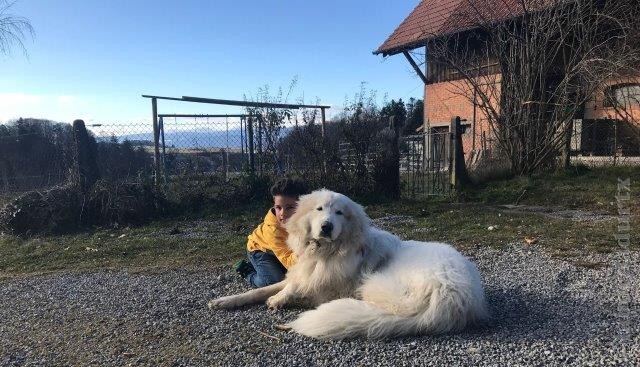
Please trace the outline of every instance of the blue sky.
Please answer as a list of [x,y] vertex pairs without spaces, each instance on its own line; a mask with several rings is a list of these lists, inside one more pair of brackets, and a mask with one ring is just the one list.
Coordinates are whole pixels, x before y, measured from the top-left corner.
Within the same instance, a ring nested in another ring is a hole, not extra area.
[[[336,0],[320,1],[298,0],[247,1],[81,0],[18,0],[10,12],[29,19],[36,32],[35,39],[26,41],[27,57],[16,47],[10,56],[0,56],[0,122],[19,117],[34,117],[65,121],[81,118],[96,123],[120,123],[150,121],[150,102],[140,94],[176,96],[186,95],[228,99],[243,99],[244,94],[255,95],[259,87],[269,85],[274,92],[280,87],[287,88],[294,76],[299,78],[289,103],[304,95],[306,103],[320,98],[321,103],[333,106],[330,116],[338,112],[346,97],[351,97],[359,90],[361,82],[366,82],[368,88],[377,92],[379,104],[386,93],[391,98],[422,97],[422,83],[401,54],[386,59],[371,54],[417,4],[419,0]],[[160,102],[160,113],[241,113],[241,108],[186,103]]]

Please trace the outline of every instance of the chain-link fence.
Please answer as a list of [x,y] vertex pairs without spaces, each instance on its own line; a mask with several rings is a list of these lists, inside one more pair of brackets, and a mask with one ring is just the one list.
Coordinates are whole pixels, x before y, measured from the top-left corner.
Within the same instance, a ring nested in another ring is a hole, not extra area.
[[[243,123],[237,120],[229,121],[211,120],[203,118],[186,119],[164,118],[158,145],[161,173],[165,182],[182,178],[200,175],[224,175],[243,171],[246,167],[248,153],[245,148],[246,134],[243,130]],[[101,159],[115,158],[119,161],[103,162],[107,177],[116,179],[133,178],[130,173],[154,175],[154,156],[156,147],[154,143],[153,126],[149,124],[126,125],[122,124],[99,124],[88,127],[103,145],[122,151],[115,154],[103,154]],[[118,168],[119,163],[130,162],[128,173]],[[132,150],[138,154],[131,154]]]
[[[95,123],[85,125],[90,134],[100,178],[105,181],[119,183],[140,183],[157,181],[161,185],[206,190],[212,185],[218,185],[218,192],[226,189],[228,181],[252,175],[272,180],[285,175],[298,176],[308,181],[311,187],[326,187],[350,193],[367,194],[384,185],[380,171],[390,156],[388,149],[393,149],[389,144],[394,135],[388,119],[375,118],[358,121],[327,122],[324,126],[315,121],[298,122],[294,119],[288,119],[275,126],[270,126],[254,118],[250,127],[246,118],[178,118],[164,117],[161,121],[161,129],[156,143],[154,139],[153,126],[149,123]],[[72,162],[73,133],[70,125],[34,119],[22,119],[0,127],[0,200],[5,202],[27,191],[43,190],[63,184],[68,180]],[[160,169],[156,178],[156,159]]]
[[[161,119],[162,128],[157,145],[160,171],[159,182],[165,186],[178,185],[182,189],[187,188],[201,197],[200,191],[212,191],[216,194],[230,189],[229,181],[252,174],[272,180],[285,174],[303,177],[313,187],[325,187],[351,194],[372,194],[385,185],[384,168],[394,149],[389,144],[393,137],[393,128],[389,119],[377,116],[354,120],[344,119],[322,125],[316,119],[298,123],[294,117],[272,126],[253,118],[250,132],[247,118],[165,117]],[[4,203],[22,193],[34,190],[41,191],[67,182],[71,166],[73,139],[71,125],[35,119],[21,119],[12,123],[0,125],[0,203]],[[101,179],[112,182],[139,183],[155,181],[155,149],[152,123],[97,123],[86,125],[92,136]],[[575,124],[571,142],[572,162],[593,165],[638,164],[639,145],[638,127],[614,121],[580,121]],[[423,134],[399,139],[398,157],[403,193],[422,191],[434,194],[448,191],[446,172],[448,156],[445,135]],[[488,136],[482,136],[480,149],[466,156],[468,170],[475,178],[489,176],[495,172],[508,169],[508,163],[498,151],[496,142]],[[251,154],[254,160],[252,172]]]
[[640,163],[640,124],[636,121],[629,121],[610,119],[601,119],[599,120],[578,120],[574,121],[571,139],[571,161],[575,164],[581,164],[593,166],[626,165],[636,165]]

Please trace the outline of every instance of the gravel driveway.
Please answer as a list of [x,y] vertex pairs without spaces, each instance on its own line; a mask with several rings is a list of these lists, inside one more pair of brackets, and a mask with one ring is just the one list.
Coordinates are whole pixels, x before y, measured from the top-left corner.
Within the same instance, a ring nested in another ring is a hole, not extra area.
[[454,335],[413,337],[386,341],[353,340],[347,341],[318,341],[275,330],[272,325],[291,319],[300,310],[288,310],[270,314],[263,305],[233,312],[207,310],[206,303],[211,297],[239,292],[247,287],[227,268],[133,272],[121,271],[101,271],[90,273],[67,273],[0,280],[0,365],[173,365],[330,366],[491,365],[640,365],[639,349],[640,253],[596,255],[585,260],[607,263],[604,267],[593,269],[578,267],[569,262],[551,258],[540,250],[515,245],[506,250],[478,249],[467,253],[478,263],[484,278],[488,299],[494,318],[491,326]]

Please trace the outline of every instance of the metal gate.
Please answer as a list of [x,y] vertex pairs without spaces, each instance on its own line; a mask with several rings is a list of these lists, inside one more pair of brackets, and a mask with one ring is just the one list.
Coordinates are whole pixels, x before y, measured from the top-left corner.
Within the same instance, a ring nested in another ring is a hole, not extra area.
[[401,137],[400,154],[401,189],[403,197],[416,198],[432,196],[448,196],[453,192],[451,183],[450,170],[451,148],[452,135],[449,131],[449,127],[437,127],[429,129],[427,133],[415,135]]

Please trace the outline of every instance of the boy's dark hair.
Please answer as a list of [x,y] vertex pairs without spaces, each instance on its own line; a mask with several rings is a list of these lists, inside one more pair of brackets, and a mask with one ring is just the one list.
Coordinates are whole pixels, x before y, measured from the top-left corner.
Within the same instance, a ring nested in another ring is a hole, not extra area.
[[292,197],[298,197],[301,195],[307,194],[308,192],[307,186],[301,180],[294,178],[283,178],[276,181],[274,185],[271,187],[270,192],[273,197],[278,195]]

